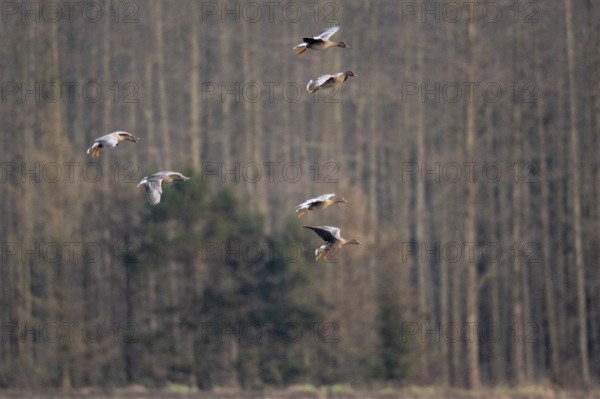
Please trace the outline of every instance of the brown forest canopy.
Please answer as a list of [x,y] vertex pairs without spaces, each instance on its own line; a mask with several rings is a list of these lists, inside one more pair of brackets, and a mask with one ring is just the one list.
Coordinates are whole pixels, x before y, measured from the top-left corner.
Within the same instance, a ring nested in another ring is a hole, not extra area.
[[[589,385],[600,372],[600,283],[598,237],[600,230],[600,142],[598,138],[600,21],[599,4],[569,0],[453,2],[445,1],[326,1],[258,2],[230,1],[100,1],[65,2],[33,1],[3,3],[0,41],[1,133],[0,386],[68,386],[183,383],[201,387],[384,382],[467,386],[544,383]],[[320,239],[301,225],[340,225],[344,237],[360,239],[362,246],[345,248],[331,262],[315,264],[312,254]],[[160,170],[177,170],[192,178],[166,187],[161,204],[152,209],[134,185],[143,177]],[[292,47],[338,21],[342,26],[333,38],[351,46],[297,55]],[[94,159],[85,154],[95,138],[116,130],[130,131],[143,139],[137,144],[126,142]],[[296,219],[293,206],[313,196],[332,192],[343,195],[349,202]],[[306,83],[315,77],[347,70],[358,74],[334,91],[305,92]]]

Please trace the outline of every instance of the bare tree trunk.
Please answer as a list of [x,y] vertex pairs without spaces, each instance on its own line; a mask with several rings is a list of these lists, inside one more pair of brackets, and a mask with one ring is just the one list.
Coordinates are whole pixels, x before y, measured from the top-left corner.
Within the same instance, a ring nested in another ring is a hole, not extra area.
[[[49,131],[47,133],[49,137],[53,137],[55,139],[48,142],[48,146],[58,159],[62,158],[62,150],[63,146],[58,145],[65,136],[63,110],[61,104],[45,104],[49,111],[48,124]],[[68,311],[68,306],[69,286],[67,282],[67,276],[63,269],[62,261],[51,266],[54,268],[53,295],[51,296],[56,302],[57,308],[52,310],[56,315],[58,320],[63,320]],[[57,24],[50,24],[50,68],[46,71],[49,73],[48,80],[58,80],[61,60],[60,59],[59,48],[60,38]],[[72,388],[71,372],[70,347],[67,343],[63,343],[57,348],[57,353],[61,375],[61,388],[68,389]],[[59,207],[67,207],[66,194],[62,190],[55,193],[53,197],[54,203],[59,209],[55,210],[55,216],[62,215],[59,219],[64,220],[64,211]],[[47,229],[55,229],[54,224],[50,225],[52,218],[50,218]],[[67,232],[70,229],[66,227]]]
[[580,156],[577,108],[576,80],[575,71],[575,45],[573,19],[572,0],[564,0],[567,43],[567,57],[569,88],[570,152],[571,158],[569,163],[570,167],[570,179],[572,183],[571,195],[573,210],[573,229],[577,288],[578,342],[581,375],[582,383],[587,387],[590,383],[589,360],[587,347],[588,341],[585,278],[585,269],[583,253],[582,229],[580,176],[579,161]]
[[[8,265],[9,271],[7,278],[8,282],[13,284],[9,289],[11,293],[11,307],[10,318],[2,320],[13,320],[17,323],[27,324],[33,322],[33,296],[30,283],[32,276],[32,262],[25,258]],[[19,223],[22,227],[21,231],[14,236],[30,247],[36,240],[34,234],[36,221],[29,210],[34,208],[35,193],[17,185],[15,189],[16,199],[15,203],[20,205],[21,218]],[[30,159],[36,159],[38,155],[35,144],[35,129],[36,125],[35,110],[36,105],[31,101],[27,101],[24,107],[22,145],[20,149],[19,159],[15,157],[15,161],[31,162]],[[39,24],[29,24],[27,31],[27,37],[24,41],[24,45],[27,49],[26,59],[28,67],[24,70],[25,75],[21,78],[25,81],[35,75],[36,65],[40,62],[37,56],[35,42],[40,29]],[[24,340],[19,338],[16,342],[16,360],[26,372],[30,371],[34,361],[33,348],[29,348]]]
[[[499,262],[494,262],[490,265],[492,278],[490,282],[491,286],[490,293],[490,309],[492,326],[503,326],[500,309],[503,304],[503,300],[500,283],[501,279]],[[504,381],[506,376],[505,369],[506,360],[504,355],[506,349],[505,344],[501,341],[491,343],[491,380],[495,383],[500,383]],[[497,192],[490,195],[494,197],[493,202],[500,203],[500,196]],[[497,233],[501,230],[499,225],[496,229]],[[495,237],[501,237],[501,234],[496,234]],[[502,209],[499,205],[496,209]]]
[[[243,148],[242,131],[237,130],[240,117],[235,116],[239,114],[237,108],[238,104],[225,98],[225,101],[221,101],[220,110],[214,113],[221,116],[220,120],[210,113],[206,114],[207,123],[206,130],[216,127],[222,129],[223,133],[212,141],[212,145],[220,150],[221,154],[215,160],[221,158],[228,169],[233,169],[234,162],[243,159]],[[206,51],[205,58],[209,59],[212,57],[219,60],[215,68],[221,67],[228,73],[230,73],[227,67],[229,60],[237,56],[237,50],[235,45],[233,45],[233,35],[229,32],[226,24],[218,23],[214,28],[214,36],[218,42],[232,42],[227,46],[222,45],[214,46],[207,46]],[[231,90],[231,82],[229,82],[228,90]],[[210,138],[210,134],[204,137]]]
[[[449,299],[450,286],[449,275],[449,271],[450,265],[444,257],[442,257],[440,265],[440,325],[443,330],[449,325],[449,317],[450,312]],[[440,347],[439,351],[441,375],[441,383],[443,387],[448,387],[450,384],[450,366],[449,357],[450,353],[449,348],[449,343],[447,337],[442,337],[439,343]],[[448,227],[444,227],[444,231],[448,230]],[[442,237],[446,236],[445,232]],[[441,241],[444,242],[443,238]]]
[[[263,99],[254,100],[251,92],[243,90],[241,100],[243,104],[247,143],[245,141],[246,155],[243,163],[254,163],[258,165],[261,171],[263,166],[263,149],[264,141],[263,136],[262,119],[263,111],[261,104]],[[242,47],[243,67],[244,75],[248,80],[247,82],[241,82],[242,87],[253,82],[258,84],[256,78],[262,74],[255,70],[260,68],[262,62],[257,62],[256,56],[257,52],[255,47],[259,41],[255,34],[255,27],[247,23],[242,23],[242,30],[245,37],[249,38],[249,42]],[[267,212],[266,191],[266,182],[269,180],[264,176],[255,182],[252,175],[248,175],[248,181],[244,181],[244,185],[248,186],[247,195],[254,199],[250,203],[253,211],[262,213],[268,216]],[[267,223],[268,229],[271,223]],[[247,93],[247,98],[243,95]]]
[[[378,201],[379,197],[377,187],[379,182],[378,167],[382,161],[378,154],[381,143],[381,132],[378,125],[378,116],[380,101],[375,93],[376,88],[373,84],[369,91],[369,96],[371,100],[367,102],[369,107],[368,122],[368,131],[372,133],[367,141],[368,158],[369,160],[367,164],[368,171],[367,214],[363,228],[367,231],[375,231],[375,242],[380,243],[381,230],[377,228],[379,223],[378,216]],[[343,116],[344,109],[341,109],[342,117],[336,130],[337,134],[336,140],[338,144],[335,153],[335,159],[344,164],[348,164],[347,153],[344,149],[344,123],[346,123]],[[370,16],[370,21],[368,25],[372,27],[366,33],[368,42],[375,42],[378,34],[378,20],[377,13],[372,9],[373,3],[365,1],[364,5],[367,9],[366,15]],[[372,257],[369,262],[365,267],[369,277],[366,279],[370,284],[374,284],[376,263]],[[340,107],[346,102],[340,102]],[[337,52],[340,56],[343,52]],[[351,98],[347,95],[342,97]]]
[[200,29],[199,31],[200,22],[197,15],[200,15],[199,6],[199,2],[194,1],[190,3],[191,13],[194,16],[191,25],[191,34],[190,41],[191,50],[190,95],[191,141],[190,148],[192,165],[195,171],[200,171],[201,167],[202,143],[201,115],[203,108],[201,103],[200,78],[201,69],[200,56]]
[[[500,311],[505,301],[501,289],[501,285],[504,275],[500,271],[506,269],[497,261],[492,261],[489,265],[489,270],[485,273],[490,277],[487,283],[489,287],[486,294],[488,298],[491,326],[501,327],[503,324],[502,316]],[[501,340],[494,340],[494,343],[490,340],[486,341],[490,355],[490,384],[505,382],[505,356],[506,350],[505,343]],[[486,122],[486,151],[491,154],[498,152],[499,149],[495,140],[498,133],[496,126],[492,121],[494,120],[494,107],[486,107],[486,112],[484,117]],[[494,209],[502,209],[506,206],[502,201],[502,196],[503,188],[496,184],[487,184],[488,197]],[[493,218],[490,222],[490,234],[494,241],[500,240],[504,231],[503,219]]]
[[[145,137],[144,141],[151,143],[155,143],[155,133],[154,102],[154,96],[149,95],[144,104],[143,110],[145,123]],[[156,144],[152,144],[145,150],[147,153],[147,159],[152,160],[151,168],[155,169],[158,167],[157,162],[158,158],[159,160],[158,147]],[[153,61],[147,60],[144,66],[144,80],[147,87],[151,87],[153,84]],[[147,164],[145,168],[149,168]]]
[[166,80],[168,76],[165,71],[165,59],[168,55],[165,53],[164,38],[164,30],[163,26],[166,15],[169,15],[168,6],[166,13],[162,6],[163,2],[160,0],[150,3],[154,11],[152,20],[155,31],[154,39],[156,46],[154,57],[156,64],[156,70],[158,89],[158,104],[160,119],[160,134],[162,138],[162,154],[158,168],[170,170],[172,166],[171,158],[172,156],[169,125],[169,100],[167,97]]
[[[448,328],[452,325],[462,325],[465,295],[464,276],[463,270],[457,267],[457,263],[447,264],[448,282],[448,299],[447,324],[442,324],[442,328]],[[443,345],[447,347],[448,355],[447,363],[449,371],[448,375],[450,386],[461,387],[466,385],[464,346],[463,342],[450,342],[446,336]],[[462,187],[453,183],[448,191],[448,201],[445,201],[449,211],[445,216],[449,227],[444,243],[459,239],[455,232],[456,226],[460,226],[462,217],[456,211],[464,207]],[[456,133],[448,138],[449,147],[453,149],[451,153],[458,157],[465,155],[457,149],[464,148],[463,133],[465,122],[465,118],[455,113],[455,117],[452,122]],[[452,44],[449,50],[453,55],[461,51],[459,44],[462,38],[462,32],[457,26],[453,26],[450,30]],[[446,101],[445,107],[452,107]],[[448,259],[444,257],[443,263]],[[453,70],[454,74],[459,71]],[[410,118],[410,114],[405,117]]]
[[[522,243],[518,240],[519,234],[519,224],[515,215],[513,222],[512,236],[516,259],[512,259],[511,266],[511,294],[513,327],[515,336],[513,342],[512,360],[513,368],[513,380],[516,385],[522,385],[524,376],[523,359],[523,341],[522,334],[523,330],[522,303],[522,278],[523,280],[522,269],[523,265],[518,261],[520,257],[519,248]],[[516,208],[522,206],[519,202],[520,190],[514,188],[512,198],[513,212]]]
[[[466,306],[466,317],[468,326],[477,326],[478,322],[478,290],[477,261],[474,257],[468,257],[466,264],[467,269]],[[477,190],[477,183],[471,178],[467,183],[466,243],[477,243],[477,237],[476,227],[477,218],[476,202]],[[467,358],[468,384],[471,389],[478,389],[480,385],[479,357],[479,341],[478,334],[474,333],[467,344]],[[467,105],[466,126],[466,159],[471,159],[475,154],[475,101],[468,101]],[[475,21],[470,20],[468,24],[468,44],[469,49],[468,70],[468,81],[475,81],[475,62],[474,49],[477,35]]]
[[[418,289],[419,319],[423,321],[428,327],[431,325],[430,306],[428,299],[429,273],[429,266],[427,261],[420,256],[415,256],[415,265],[417,269]],[[425,208],[425,182],[421,174],[417,179],[416,184],[416,209],[415,232],[417,245],[421,246],[426,244],[426,235],[425,230],[427,215]],[[416,104],[417,109],[416,114],[416,138],[417,154],[416,165],[426,165],[425,144],[424,109],[425,105],[421,101],[417,101]],[[421,353],[419,357],[420,379],[422,383],[428,383],[429,379],[429,359],[428,346],[425,339],[420,341]],[[424,67],[423,60],[423,52],[422,43],[418,42],[416,46],[416,69],[419,82],[423,82],[423,71]]]
[[[589,81],[597,83],[600,78],[600,56],[597,50],[600,46],[600,23],[597,18],[599,9],[597,2],[586,0],[588,20],[588,31],[590,35],[589,44],[587,47],[589,52],[588,71]],[[600,87],[597,85],[587,85],[589,90],[590,118],[590,127],[588,131],[597,132],[599,128],[600,106]],[[600,357],[600,313],[597,309],[600,309],[600,295],[596,294],[595,305],[590,305],[590,309],[596,309],[589,317],[595,322],[590,324],[590,331],[593,335],[590,339],[596,349],[591,355],[597,358]],[[600,171],[596,165],[595,187],[596,191],[596,198],[600,197]],[[594,286],[590,291],[596,293],[600,292],[600,273],[597,273]],[[600,201],[596,201],[596,212],[597,218],[600,218]],[[600,148],[600,141],[596,135],[596,153]],[[596,231],[600,231],[597,226]]]
[[[558,351],[561,356],[567,357],[572,351],[569,317],[568,300],[568,295],[571,291],[570,286],[567,282],[571,280],[568,276],[569,268],[568,255],[570,244],[566,242],[566,238],[558,228],[551,237],[556,242],[560,243],[558,250],[553,253],[553,247],[550,248],[551,256],[556,265],[554,271],[556,285],[555,294],[557,299],[555,304],[556,310],[557,339],[559,343]],[[566,186],[569,171],[567,166],[569,162],[568,150],[560,152],[551,158],[552,162],[548,162],[549,174],[553,178],[552,182]],[[563,191],[554,194],[551,189],[551,194],[559,202],[566,205],[558,206],[557,213],[558,218],[571,220],[567,208],[567,199],[568,193]],[[550,124],[548,135],[556,141],[554,148],[568,148],[568,141],[561,130],[559,134]],[[557,93],[557,98],[563,99],[567,97],[565,85],[561,82],[556,82],[555,89]],[[556,126],[566,126],[567,122],[565,112],[560,112],[557,116]],[[566,60],[561,51],[557,56],[557,63],[565,66]],[[554,154],[551,149],[549,155]]]
[[[514,256],[511,260],[511,291],[512,319],[515,336],[512,349],[513,381],[518,386],[523,384],[525,375],[524,364],[524,352],[522,335],[523,327],[523,266],[520,250],[522,244],[521,225],[523,217],[522,186],[520,179],[513,181],[512,187],[511,208],[512,224],[511,241],[514,251]],[[520,170],[522,166],[522,149],[523,145],[522,118],[522,104],[515,100],[513,107],[512,149],[514,157],[514,167]],[[516,65],[517,79],[520,79],[520,55],[518,51],[520,41],[518,23],[514,32],[514,61]]]
[[[554,285],[552,279],[552,266],[553,260],[551,252],[551,221],[549,177],[546,161],[547,157],[546,142],[547,139],[544,124],[544,118],[543,111],[544,105],[543,96],[539,97],[537,104],[538,128],[540,157],[539,168],[539,172],[541,184],[541,203],[542,243],[542,266],[544,285],[544,292],[547,328],[549,340],[549,345],[548,349],[550,358],[551,374],[551,380],[557,382],[560,377],[560,352],[559,347],[555,311],[555,298]],[[535,72],[540,72],[537,68]]]

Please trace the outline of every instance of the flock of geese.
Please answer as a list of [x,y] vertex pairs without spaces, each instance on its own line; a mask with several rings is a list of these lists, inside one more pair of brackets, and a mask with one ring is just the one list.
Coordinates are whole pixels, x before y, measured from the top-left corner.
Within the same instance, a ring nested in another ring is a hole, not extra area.
[[[136,187],[141,191],[145,191],[150,204],[157,205],[160,201],[162,193],[162,184],[167,184],[176,181],[185,181],[190,179],[179,172],[167,171],[161,171],[149,176],[144,177]],[[87,150],[87,154],[91,154],[92,157],[99,157],[100,153],[100,148],[115,148],[121,141],[131,141],[135,143],[139,142],[140,138],[134,136],[130,133],[122,131],[117,131],[103,136],[96,139],[93,145]]]
[[[326,261],[328,257],[340,248],[347,244],[360,244],[360,242],[354,239],[349,240],[341,237],[340,228],[329,226],[302,226],[315,232],[325,243],[315,250],[315,261],[319,261],[321,257]],[[162,193],[162,185],[171,183],[175,181],[186,181],[190,179],[179,172],[167,171],[161,171],[149,176],[144,177],[137,186],[140,191],[144,191],[150,204],[155,205],[160,202]],[[326,50],[334,47],[349,48],[345,42],[334,42],[328,39],[341,27],[337,24],[332,26],[317,36],[304,38],[302,43],[294,47],[298,55],[304,53],[307,49],[316,50]],[[116,148],[120,142],[129,141],[139,144],[140,138],[124,131],[117,131],[95,139],[94,144],[86,152],[93,157],[100,157],[100,148]],[[323,209],[337,203],[347,203],[343,197],[337,197],[332,193],[309,199],[298,205],[295,210],[299,218],[308,212]],[[310,80],[307,86],[307,91],[311,93],[315,92],[322,88],[332,88],[340,85],[350,77],[358,76],[351,71],[346,71],[330,75],[329,74]]]
[[[297,51],[298,56],[303,53],[308,49],[315,50],[324,50],[335,47],[347,48],[351,47],[342,41],[335,42],[328,39],[339,30],[340,26],[339,24],[335,24],[317,36],[303,38],[303,42],[293,48]],[[348,77],[355,77],[359,76],[350,71],[346,71],[333,74],[329,74],[323,75],[315,79],[310,80],[307,86],[307,91],[313,93],[319,90],[319,88],[332,88],[340,85],[348,79]]]
[[[310,226],[302,226],[305,228],[311,229],[325,241],[325,244],[315,250],[315,260],[318,261],[322,255],[325,262],[327,257],[346,244],[360,244],[360,242],[354,239],[349,240],[341,237],[341,233],[339,228],[330,226],[322,226],[318,227]],[[348,203],[343,197],[335,197],[334,193],[329,194],[325,194],[315,198],[310,199],[300,204],[296,208],[297,217],[301,217],[309,211],[312,211],[326,208],[336,203]]]
[[[330,226],[322,226],[318,227],[310,226],[302,226],[314,231],[326,243],[315,250],[315,260],[319,261],[321,255],[326,262],[328,256],[332,254],[342,247],[347,244],[360,244],[360,242],[354,239],[349,240],[341,237],[341,232],[339,228]],[[330,37],[340,29],[340,24],[335,24],[317,36],[303,38],[303,42],[294,47],[298,55],[304,53],[307,49],[316,50],[326,50],[334,47],[349,48],[350,46],[344,42],[335,42],[330,40]],[[348,71],[331,74],[323,75],[314,79],[310,80],[307,86],[307,91],[313,93],[317,91],[321,88],[332,88],[340,85],[350,77],[358,77],[353,71]],[[327,208],[327,207],[336,203],[346,203],[347,201],[341,197],[336,197],[334,193],[322,195],[308,200],[300,204],[296,208],[296,212],[300,218],[309,211]]]

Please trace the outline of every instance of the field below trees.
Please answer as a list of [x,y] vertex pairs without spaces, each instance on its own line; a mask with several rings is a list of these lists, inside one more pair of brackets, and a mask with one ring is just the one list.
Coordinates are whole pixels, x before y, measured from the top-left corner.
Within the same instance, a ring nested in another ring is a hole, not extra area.
[[181,399],[356,399],[472,399],[480,398],[499,399],[585,399],[600,398],[600,390],[567,390],[553,389],[541,386],[532,386],[516,389],[506,387],[502,388],[473,390],[451,389],[445,389],[429,387],[386,388],[371,390],[355,389],[345,385],[336,385],[317,388],[311,385],[294,386],[284,389],[248,390],[222,389],[222,390],[201,391],[182,386],[174,385],[165,389],[157,390],[150,390],[140,386],[134,386],[116,389],[99,389],[91,388],[72,390],[0,390],[0,399],[27,397],[33,399],[42,399],[83,398],[92,399],[111,398],[115,399],[124,398],[149,399],[158,398]]

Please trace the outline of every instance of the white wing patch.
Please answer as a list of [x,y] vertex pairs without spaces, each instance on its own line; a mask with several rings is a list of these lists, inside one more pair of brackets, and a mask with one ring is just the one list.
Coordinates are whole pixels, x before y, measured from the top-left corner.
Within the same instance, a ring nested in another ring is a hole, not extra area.
[[117,146],[118,142],[117,138],[114,135],[110,134],[101,137],[95,140],[95,142],[102,144],[104,147],[108,147],[113,148]]
[[317,39],[328,40],[329,38],[339,30],[340,26],[341,25],[337,24],[330,27],[326,30],[314,38]]
[[323,75],[315,79],[313,79],[309,82],[307,86],[307,90],[310,91],[318,88],[324,84],[326,82],[334,76],[332,75],[327,74],[329,75]]

